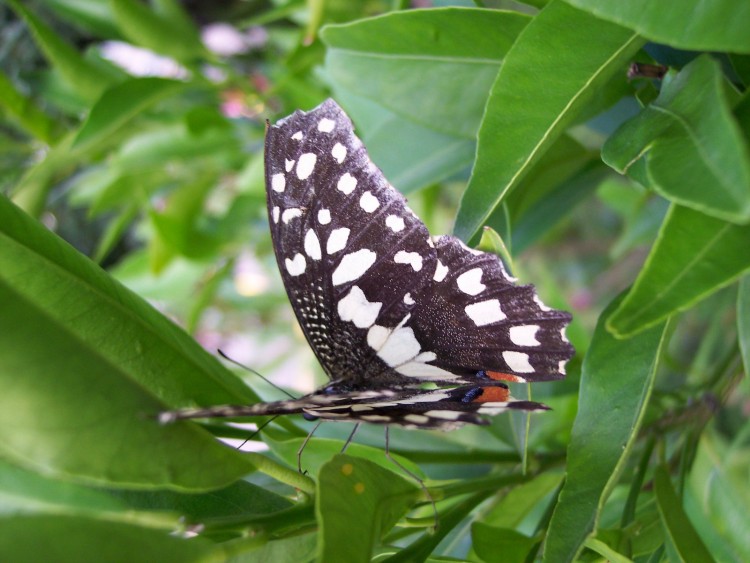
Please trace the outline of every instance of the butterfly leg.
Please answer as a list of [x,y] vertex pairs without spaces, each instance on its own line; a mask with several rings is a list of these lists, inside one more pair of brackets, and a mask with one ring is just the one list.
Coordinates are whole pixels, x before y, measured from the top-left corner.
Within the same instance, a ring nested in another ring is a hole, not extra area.
[[305,439],[297,452],[298,468],[299,473],[306,474],[306,470],[304,473],[301,466],[301,460],[303,451],[307,445],[309,441],[315,432],[323,422],[321,419],[317,423],[310,432]]
[[352,441],[352,440],[359,428],[361,423],[356,423],[345,443],[341,451],[342,455],[344,453]]
[[422,479],[404,466],[391,456],[389,444],[389,427],[385,426],[385,454],[387,458],[405,473],[417,482],[429,500],[432,506],[434,517],[434,529],[437,529],[439,523],[439,519],[435,501]]

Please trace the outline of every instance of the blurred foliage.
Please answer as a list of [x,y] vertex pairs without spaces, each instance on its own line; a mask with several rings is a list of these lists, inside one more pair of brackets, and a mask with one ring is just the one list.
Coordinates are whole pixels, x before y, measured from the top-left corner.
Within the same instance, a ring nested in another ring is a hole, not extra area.
[[[744,0],[683,1],[678,9],[647,0],[617,3],[584,0],[453,2],[282,0],[210,3],[169,0],[5,0],[0,6],[0,418],[0,558],[5,561],[119,560],[126,549],[145,560],[406,561],[459,559],[474,561],[750,561],[750,531],[746,514],[750,473],[750,391],[746,374],[750,360],[750,46],[746,27],[750,9]],[[476,244],[485,225],[483,247],[500,251],[523,282],[533,281],[547,303],[575,313],[568,335],[578,350],[565,381],[533,386],[534,396],[554,408],[545,414],[498,416],[488,428],[466,428],[446,434],[392,430],[391,447],[400,464],[423,478],[437,506],[438,528],[427,495],[382,453],[382,428],[365,428],[344,455],[336,455],[350,429],[326,424],[303,452],[307,474],[298,474],[296,454],[311,426],[298,416],[274,420],[258,434],[232,424],[158,426],[153,416],[167,407],[253,402],[278,397],[278,391],[239,369],[249,387],[212,355],[218,349],[298,393],[309,391],[323,377],[295,324],[276,269],[267,226],[262,158],[265,121],[315,106],[331,95],[352,117],[372,157],[435,234],[449,230]],[[222,445],[216,437],[247,443],[240,450]]]

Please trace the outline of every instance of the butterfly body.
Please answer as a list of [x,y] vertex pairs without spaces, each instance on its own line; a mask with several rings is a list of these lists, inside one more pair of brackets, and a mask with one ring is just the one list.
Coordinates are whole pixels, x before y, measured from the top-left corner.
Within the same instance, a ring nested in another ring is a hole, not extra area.
[[538,403],[512,400],[505,382],[563,379],[565,363],[574,353],[564,334],[571,315],[544,306],[531,285],[516,285],[497,256],[472,249],[453,236],[431,236],[423,222],[410,210],[404,197],[392,187],[369,158],[347,115],[330,99],[308,113],[299,111],[267,128],[265,158],[268,215],[275,254],[289,299],[304,335],[331,382],[311,395],[295,400],[236,407],[218,407],[180,411],[186,416],[245,416],[303,413],[309,418],[399,425],[412,428],[452,429],[463,424],[487,424],[486,416],[510,409],[536,410],[547,408]]

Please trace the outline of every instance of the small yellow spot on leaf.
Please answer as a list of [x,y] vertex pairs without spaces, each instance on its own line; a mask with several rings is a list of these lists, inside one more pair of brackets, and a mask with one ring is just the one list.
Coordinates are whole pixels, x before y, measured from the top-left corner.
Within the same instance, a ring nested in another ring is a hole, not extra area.
[[354,485],[354,489],[357,494],[361,494],[365,491],[365,487],[364,483],[360,482],[359,482]]
[[347,463],[343,465],[342,464],[341,471],[343,475],[348,476],[352,474],[354,469],[353,465],[349,463]]

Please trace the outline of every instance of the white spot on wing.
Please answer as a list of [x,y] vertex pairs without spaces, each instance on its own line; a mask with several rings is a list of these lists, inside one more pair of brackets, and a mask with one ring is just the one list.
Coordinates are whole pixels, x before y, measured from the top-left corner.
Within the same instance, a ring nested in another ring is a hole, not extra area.
[[459,289],[464,293],[470,295],[475,296],[487,289],[485,285],[481,283],[483,272],[481,268],[474,268],[467,271],[460,275],[456,280]]
[[302,215],[301,209],[297,208],[291,208],[284,210],[282,214],[281,213],[281,218],[284,224],[288,224],[291,220]]
[[373,325],[377,317],[382,306],[382,302],[369,302],[361,289],[357,286],[353,286],[347,295],[338,302],[337,310],[340,318],[344,321],[351,322],[358,328],[368,328]]
[[468,246],[462,241],[458,239],[456,239],[464,250],[474,255],[479,255],[484,254],[483,252],[472,248]]
[[391,422],[392,418],[384,415],[362,415],[360,418],[363,420],[370,422]]
[[541,300],[537,294],[535,293],[533,297],[534,302],[538,305],[541,310],[546,312],[551,310],[551,308],[545,305]]
[[[388,365],[392,367],[399,366],[416,357],[419,353],[421,349],[420,345],[415,336],[412,328],[408,327],[398,327],[390,333],[377,352],[377,355]],[[370,341],[368,336],[368,342]]]
[[286,182],[284,173],[277,173],[272,176],[271,182],[271,186],[273,190],[280,193],[284,191]]
[[431,420],[427,416],[419,414],[408,414],[404,416],[404,420],[418,424],[424,424]]
[[291,171],[295,163],[295,160],[293,160],[285,159],[285,169],[287,172]]
[[347,150],[345,146],[340,143],[336,143],[333,148],[331,152],[332,156],[334,157],[339,164],[341,164],[345,158],[347,154]]
[[410,293],[407,293],[403,298],[403,302],[408,305],[412,305],[416,303],[415,302]]
[[350,232],[350,229],[346,228],[339,228],[332,231],[327,241],[326,248],[327,255],[333,254],[341,250],[346,246]]
[[303,255],[298,252],[291,261],[288,257],[285,260],[285,265],[288,272],[291,276],[298,276],[304,273],[306,269],[306,261]]
[[413,269],[416,273],[422,269],[422,257],[416,252],[412,252],[400,251],[395,254],[394,259],[394,263],[405,264],[409,264]]
[[358,181],[348,172],[342,175],[337,184],[337,189],[348,195],[352,193],[356,187]]
[[329,133],[334,130],[335,125],[335,121],[327,118],[324,118],[319,121],[318,126],[318,130],[325,133]]
[[457,378],[456,375],[440,368],[426,363],[437,358],[433,352],[423,352],[418,355],[412,360],[401,365],[395,368],[396,371],[406,376],[424,380],[437,379],[448,381]]
[[539,346],[540,342],[536,338],[537,331],[540,329],[540,325],[522,325],[520,326],[514,326],[510,328],[509,333],[511,341],[515,344],[521,346]]
[[303,139],[303,135],[301,131],[298,131],[292,135],[291,138],[291,139],[296,140],[298,141]]
[[492,300],[483,301],[468,305],[464,309],[466,313],[472,320],[476,326],[485,326],[505,319],[506,317],[502,310],[498,299],[490,299]]
[[280,215],[280,209],[278,206],[274,206],[272,210],[272,215],[273,221],[276,225],[279,221]]
[[369,191],[365,191],[362,195],[360,199],[360,206],[365,212],[370,213],[374,212],[380,205],[378,199]]
[[299,158],[297,163],[296,172],[297,176],[300,180],[304,180],[308,178],[312,173],[314,169],[316,163],[317,157],[314,153],[303,153]]
[[382,326],[374,325],[369,330],[367,336],[367,342],[370,347],[376,351],[379,351],[390,335],[392,330]]
[[332,275],[332,282],[334,286],[343,284],[360,278],[374,263],[377,257],[376,253],[368,249],[362,249],[344,256]]
[[389,215],[385,221],[386,226],[390,228],[393,232],[400,232],[404,230],[405,226],[404,220],[400,217],[395,215]]
[[320,260],[322,256],[321,251],[320,243],[318,238],[316,234],[313,229],[309,229],[305,235],[304,244],[304,248],[307,255],[314,260]]
[[566,328],[564,325],[562,328],[561,326],[560,332],[561,338],[563,342],[568,343],[569,341],[566,335]]
[[461,411],[441,410],[433,410],[429,411],[425,411],[425,415],[431,418],[443,419],[448,420],[457,420],[461,415]]
[[443,263],[438,259],[435,273],[433,277],[433,281],[439,282],[443,281],[447,275],[449,271],[448,267],[442,264]]
[[502,355],[504,360],[512,371],[523,373],[529,373],[535,371],[529,362],[529,355],[525,353],[513,351],[504,351]]
[[317,216],[318,218],[318,222],[322,225],[330,224],[331,218],[330,210],[326,209],[320,209]]
[[560,374],[565,375],[566,373],[566,360],[561,360],[558,365],[558,370]]

